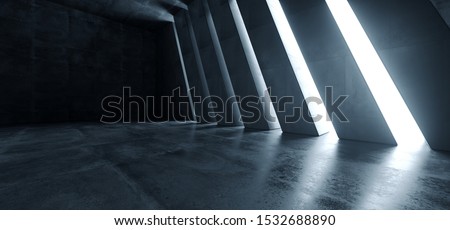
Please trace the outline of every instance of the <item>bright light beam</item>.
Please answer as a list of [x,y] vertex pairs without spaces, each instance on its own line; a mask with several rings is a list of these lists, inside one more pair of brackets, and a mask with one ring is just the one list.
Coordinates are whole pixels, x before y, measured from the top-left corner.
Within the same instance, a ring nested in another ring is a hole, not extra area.
[[425,139],[417,124],[389,74],[352,9],[347,0],[325,0],[359,68],[370,90],[394,137],[398,145],[404,147],[417,147],[425,144]]
[[267,3],[278,31],[297,79],[299,85],[303,95],[307,102],[309,111],[312,117],[320,116],[323,118],[313,122],[319,134],[320,135],[328,132],[335,133],[334,128],[329,120],[328,117],[324,104],[318,104],[308,100],[313,98],[322,100],[316,85],[310,72],[301,50],[298,44],[281,5],[279,0],[266,0]]

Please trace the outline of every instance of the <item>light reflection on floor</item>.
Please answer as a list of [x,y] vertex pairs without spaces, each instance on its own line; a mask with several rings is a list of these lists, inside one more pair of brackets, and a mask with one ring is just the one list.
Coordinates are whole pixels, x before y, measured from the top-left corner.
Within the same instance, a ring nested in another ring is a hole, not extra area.
[[283,133],[279,130],[269,131],[246,130],[242,127],[218,127],[214,125],[181,124],[177,123],[100,125],[92,123],[79,124],[41,125],[0,129],[0,208],[7,209],[255,209],[450,209],[450,154],[424,149],[414,151],[383,145],[342,140],[338,141],[331,136],[309,137]]

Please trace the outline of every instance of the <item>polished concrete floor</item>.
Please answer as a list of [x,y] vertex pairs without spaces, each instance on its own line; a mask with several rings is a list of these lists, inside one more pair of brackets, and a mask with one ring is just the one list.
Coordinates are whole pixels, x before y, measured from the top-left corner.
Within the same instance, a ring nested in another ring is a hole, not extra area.
[[44,125],[4,128],[0,128],[0,209],[450,209],[450,154],[432,151],[426,148],[414,151],[380,145],[347,141],[338,141],[330,135],[314,138],[283,134],[279,130],[259,132],[245,130],[241,128],[222,128],[211,125],[198,125],[185,123],[104,125],[91,123]]

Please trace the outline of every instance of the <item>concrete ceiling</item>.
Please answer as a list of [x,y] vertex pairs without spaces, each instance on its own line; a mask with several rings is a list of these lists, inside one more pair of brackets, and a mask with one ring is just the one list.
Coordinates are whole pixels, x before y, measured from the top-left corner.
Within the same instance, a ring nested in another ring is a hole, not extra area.
[[[187,9],[189,3],[194,0],[48,0],[56,3],[110,19],[133,25],[150,29],[154,29],[165,22],[173,22],[173,14],[182,9]],[[450,0],[430,0],[440,13],[444,20],[450,25]]]
[[114,20],[133,25],[150,29],[157,27],[164,22],[173,22],[173,13],[174,13],[181,9],[187,9],[187,4],[191,0],[48,0],[56,3],[69,7]]

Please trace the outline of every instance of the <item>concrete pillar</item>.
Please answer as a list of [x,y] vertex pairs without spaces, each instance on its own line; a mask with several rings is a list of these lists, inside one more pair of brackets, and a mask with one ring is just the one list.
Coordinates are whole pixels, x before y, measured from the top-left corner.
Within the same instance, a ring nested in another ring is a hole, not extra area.
[[198,46],[206,77],[213,102],[217,116],[218,124],[226,126],[238,126],[242,125],[241,116],[232,85],[224,62],[220,55],[222,55],[215,30],[210,15],[209,16],[205,14],[205,10],[202,0],[194,1],[189,5],[189,14],[192,21],[193,29],[196,36]]
[[450,26],[450,1],[448,0],[430,0],[431,2],[435,7],[437,11],[438,11],[442,18],[446,23],[449,28]]
[[[327,128],[322,127],[318,128],[314,122],[307,116],[310,110],[305,98],[309,97],[304,95],[300,86],[299,78],[302,76],[297,76],[292,66],[287,52],[284,46],[266,1],[252,0],[238,0],[237,2],[250,39],[260,67],[266,83],[271,90],[271,94],[279,102],[275,104],[276,112],[282,129],[284,132],[316,136],[321,135],[327,132]],[[326,113],[324,117],[323,121],[325,121]]]
[[269,96],[266,85],[249,40],[245,40],[242,33],[246,32],[244,28],[240,31],[235,21],[228,1],[205,0],[205,10],[212,15],[212,19],[216,28],[217,35],[223,55],[222,58],[228,69],[228,72],[236,94],[241,100],[240,107],[243,121],[246,128],[259,129],[263,130],[276,129],[280,128],[273,105]]
[[174,16],[175,24],[177,29],[180,42],[180,47],[185,65],[186,74],[190,89],[191,95],[193,100],[196,116],[196,120],[201,123],[216,122],[210,114],[214,114],[214,110],[208,108],[209,98],[210,94],[205,74],[203,69],[203,65],[198,48],[196,39],[190,19],[189,14],[185,10],[181,10]]
[[[338,135],[342,139],[354,140],[396,145],[395,140],[363,77],[325,1],[309,1],[281,0],[282,5],[298,43],[319,89],[320,94],[330,102],[334,102],[340,95],[346,95],[347,99],[342,104],[340,108],[348,121],[342,120],[332,114],[333,118],[333,124]],[[333,91],[333,95],[327,95],[326,87],[332,87]]]
[[[440,15],[428,0],[379,0],[375,1],[349,0],[351,6],[379,55],[415,119],[430,147],[437,150],[450,151],[450,144],[448,140],[450,135],[450,122],[448,122],[450,111],[448,107],[450,103],[450,92],[448,88],[450,84],[449,74],[450,70],[450,31],[448,26],[442,18],[444,11]],[[442,1],[441,10],[445,10],[445,1]]]
[[175,24],[176,23],[171,23],[176,43],[178,51],[182,73],[185,89],[186,87],[186,93],[188,97],[189,103],[190,117],[187,118],[187,120],[192,120],[196,118],[196,114],[195,109],[190,90],[190,85],[187,76],[184,59],[183,56],[181,49],[180,42],[177,30]]

